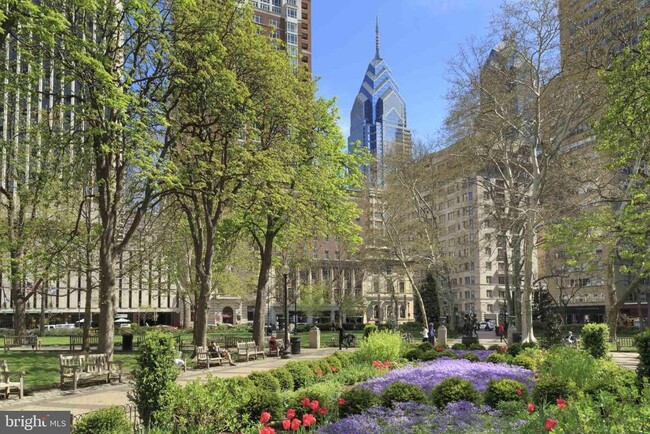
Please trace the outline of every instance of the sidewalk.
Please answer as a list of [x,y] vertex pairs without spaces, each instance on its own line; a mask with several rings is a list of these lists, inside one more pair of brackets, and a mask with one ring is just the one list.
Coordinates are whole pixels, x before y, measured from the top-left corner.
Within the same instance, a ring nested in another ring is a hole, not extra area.
[[[82,414],[90,411],[109,406],[130,404],[127,394],[131,387],[127,381],[121,384],[92,386],[79,388],[76,393],[71,391],[62,391],[58,389],[35,393],[34,395],[25,397],[21,400],[11,399],[0,401],[0,410],[5,411],[27,410],[34,411],[69,411],[74,415]],[[206,380],[208,376],[225,378],[249,375],[252,371],[268,370],[282,366],[292,360],[308,361],[325,357],[335,352],[339,348],[332,348],[310,349],[301,349],[301,354],[292,355],[290,359],[283,359],[276,357],[269,357],[265,359],[239,363],[235,366],[219,366],[208,369],[191,369],[179,376],[177,382],[183,384],[198,380]]]

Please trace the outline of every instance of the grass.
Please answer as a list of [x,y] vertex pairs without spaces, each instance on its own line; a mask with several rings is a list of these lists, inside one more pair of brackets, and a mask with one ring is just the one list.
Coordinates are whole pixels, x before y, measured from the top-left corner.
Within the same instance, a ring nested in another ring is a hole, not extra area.
[[[31,391],[40,390],[58,387],[60,382],[59,353],[55,352],[10,351],[1,354],[0,359],[6,360],[10,371],[25,371],[25,391]],[[124,372],[128,373],[132,371],[137,364],[136,358],[138,353],[115,353],[114,360],[118,361],[120,360],[124,361]]]

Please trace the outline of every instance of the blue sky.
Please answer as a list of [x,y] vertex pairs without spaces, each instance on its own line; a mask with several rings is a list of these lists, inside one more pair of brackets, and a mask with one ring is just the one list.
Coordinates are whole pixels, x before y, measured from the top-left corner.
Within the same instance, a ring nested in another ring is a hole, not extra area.
[[491,16],[498,8],[500,0],[313,0],[312,5],[312,65],[313,73],[320,78],[319,85],[321,95],[325,97],[337,97],[341,118],[340,124],[346,137],[349,133],[349,114],[369,62],[374,56],[375,32],[375,17],[379,16],[381,35],[381,53],[391,69],[407,105],[408,124],[416,139],[426,140],[434,136],[441,127],[447,110],[446,94],[448,86],[446,79],[449,60],[455,55],[460,44],[473,35],[481,37],[487,32]]

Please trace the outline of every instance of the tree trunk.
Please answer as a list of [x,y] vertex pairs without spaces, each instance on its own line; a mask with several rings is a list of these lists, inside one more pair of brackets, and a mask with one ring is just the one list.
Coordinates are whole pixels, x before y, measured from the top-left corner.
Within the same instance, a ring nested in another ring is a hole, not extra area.
[[92,298],[92,273],[89,262],[87,260],[86,267],[86,286],[85,299],[84,320],[83,327],[82,348],[85,352],[90,350],[90,344],[89,340],[91,323],[90,318],[91,318]]
[[200,346],[207,346],[207,329],[209,305],[209,301],[211,289],[210,276],[206,275],[200,278],[200,290],[196,306],[195,317],[193,331],[193,336],[194,344]]
[[[522,342],[536,342],[533,329],[532,302],[533,262],[534,259],[533,254],[535,237],[534,230],[536,209],[532,209],[528,211],[525,234],[524,249],[524,282],[523,295],[521,305],[521,324]],[[533,195],[531,202],[537,203],[536,195]]]
[[98,352],[108,354],[111,360],[114,348],[114,323],[115,311],[114,294],[115,276],[113,255],[110,242],[106,240],[106,228],[105,232],[102,236],[100,248],[99,263],[100,274],[99,283],[99,303],[100,307],[99,328],[99,341]]
[[[11,299],[14,305],[13,324],[14,332],[16,336],[25,336],[26,332],[26,305],[25,301],[27,293],[25,293],[26,289],[23,285],[23,280],[20,274],[20,262],[22,258],[22,252],[13,248],[10,254],[11,258]],[[18,240],[13,240],[14,244]]]
[[253,325],[253,338],[258,346],[262,346],[265,337],[264,328],[266,313],[264,306],[268,293],[268,288],[269,274],[272,266],[273,248],[273,237],[267,234],[264,247],[260,251],[260,267],[258,277]]

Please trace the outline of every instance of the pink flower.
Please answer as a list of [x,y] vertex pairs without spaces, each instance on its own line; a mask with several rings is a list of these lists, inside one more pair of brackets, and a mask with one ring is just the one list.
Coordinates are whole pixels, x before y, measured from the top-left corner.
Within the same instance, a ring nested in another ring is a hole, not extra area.
[[317,411],[319,407],[319,402],[316,400],[314,400],[309,403],[309,407],[313,410],[311,411]]
[[340,405],[344,405],[346,403],[345,399],[341,398],[340,397],[337,401],[337,404]]
[[332,373],[336,373],[337,372],[337,368],[334,366],[330,366],[330,370]]
[[549,418],[547,418],[545,422],[544,426],[547,431],[551,431],[557,424],[557,420]]
[[275,434],[275,430],[272,427],[266,426],[259,430],[259,434]]
[[291,408],[287,410],[286,414],[286,418],[289,419],[293,419],[296,415],[296,413],[294,409]]
[[284,419],[282,422],[282,426],[285,431],[289,430],[291,425],[291,421],[287,419]]
[[568,402],[561,398],[557,398],[556,402],[558,409],[562,410],[564,408],[568,407]]
[[517,389],[516,392],[517,395],[520,396],[521,396],[523,392],[522,391],[521,389]]
[[299,428],[301,424],[301,420],[296,418],[291,421],[291,425],[290,427],[293,431],[297,431]]
[[327,410],[328,411],[326,407],[322,407],[318,410],[319,412],[319,413],[323,415],[327,414]]
[[527,406],[528,411],[532,413],[533,411],[534,413],[535,407],[532,403],[531,403],[530,402]]
[[263,424],[265,424],[269,422],[271,418],[271,414],[268,412],[262,412],[260,418],[260,422]]
[[310,404],[310,399],[306,397],[301,400],[301,405],[305,407],[308,407]]

